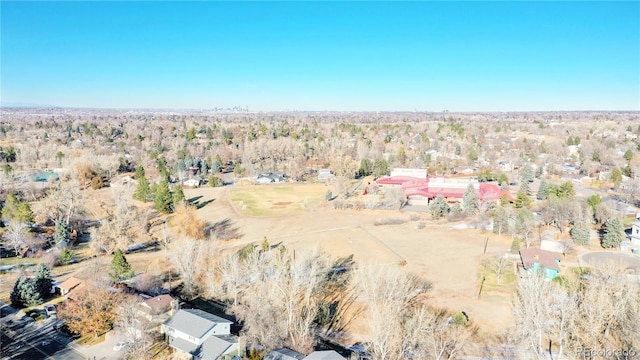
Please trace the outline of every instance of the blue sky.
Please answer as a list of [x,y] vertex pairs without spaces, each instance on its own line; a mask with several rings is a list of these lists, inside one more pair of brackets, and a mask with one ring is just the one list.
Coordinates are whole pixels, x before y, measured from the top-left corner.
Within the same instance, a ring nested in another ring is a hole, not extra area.
[[640,5],[639,1],[573,2],[560,1],[462,2],[14,2],[1,0],[1,101],[80,107],[166,108],[200,108],[248,106],[250,110],[441,111],[640,110]]

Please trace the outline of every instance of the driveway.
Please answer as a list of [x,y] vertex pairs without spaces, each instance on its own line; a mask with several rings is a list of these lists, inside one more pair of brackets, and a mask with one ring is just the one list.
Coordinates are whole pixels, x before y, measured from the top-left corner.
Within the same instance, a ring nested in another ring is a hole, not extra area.
[[607,264],[612,264],[617,265],[619,264],[626,269],[624,270],[633,269],[636,274],[640,274],[640,256],[615,252],[608,252],[601,251],[597,252],[592,252],[583,254],[579,256],[582,261],[592,266],[597,267],[603,266]]
[[98,360],[115,360],[123,358],[125,354],[121,351],[114,351],[113,348],[116,344],[118,342],[124,338],[119,334],[115,331],[111,331],[106,334],[104,341],[95,345],[89,346],[84,346],[76,345],[76,348],[81,352],[86,355],[87,358]]

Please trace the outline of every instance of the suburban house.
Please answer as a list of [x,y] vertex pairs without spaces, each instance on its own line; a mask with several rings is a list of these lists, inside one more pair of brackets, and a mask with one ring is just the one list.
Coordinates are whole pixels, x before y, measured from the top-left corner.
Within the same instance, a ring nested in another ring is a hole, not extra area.
[[267,171],[269,172],[265,172],[258,175],[256,182],[260,184],[275,183],[279,183],[284,181],[286,177],[287,176],[283,173],[275,171]]
[[301,354],[292,350],[285,348],[273,350],[266,354],[263,360],[347,360],[335,351],[331,350],[323,351],[315,351],[307,356]]
[[202,180],[200,177],[196,176],[195,177],[183,181],[182,184],[185,186],[195,188],[195,187],[199,187],[202,182]]
[[177,300],[166,294],[165,294],[147,299],[139,303],[138,314],[143,318],[152,326],[158,325],[164,322],[176,312],[179,306]]
[[321,168],[317,170],[317,181],[320,182],[330,182],[332,181],[337,177],[333,174],[332,174],[330,169],[326,168]]
[[230,334],[230,326],[232,322],[223,318],[214,315],[198,309],[182,309],[177,312],[162,325],[162,332],[166,335],[169,345],[173,348],[186,354],[190,354],[193,359],[204,360],[230,359],[242,351],[237,337]]
[[79,287],[83,282],[83,280],[74,277],[70,277],[70,278],[66,280],[57,286],[60,291],[60,294],[66,298],[69,298],[69,293],[74,289]]
[[546,280],[551,280],[558,276],[560,270],[559,266],[560,260],[560,254],[550,251],[534,248],[529,248],[520,250],[521,261],[524,269],[529,272],[540,272]]

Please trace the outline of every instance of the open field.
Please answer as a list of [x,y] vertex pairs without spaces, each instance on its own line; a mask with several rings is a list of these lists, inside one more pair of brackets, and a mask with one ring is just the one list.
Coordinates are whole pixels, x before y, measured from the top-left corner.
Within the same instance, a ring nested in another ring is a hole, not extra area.
[[[403,268],[432,282],[433,286],[429,300],[434,306],[445,307],[451,310],[467,312],[472,320],[486,330],[502,330],[510,324],[512,317],[509,305],[511,286],[493,286],[484,290],[482,299],[476,299],[480,283],[479,269],[486,238],[490,237],[486,254],[504,253],[509,247],[511,239],[472,229],[452,230],[453,223],[431,220],[427,214],[420,215],[419,220],[415,220],[416,215],[392,211],[373,211],[335,210],[331,208],[330,203],[297,211],[287,216],[246,216],[235,211],[225,198],[225,191],[234,192],[238,191],[248,198],[255,197],[267,186],[253,186],[245,188],[211,188],[185,189],[186,198],[198,197],[200,202],[213,201],[197,211],[200,216],[210,222],[217,222],[228,218],[243,234],[241,238],[221,244],[223,248],[238,248],[252,242],[258,244],[266,236],[272,245],[281,243],[294,250],[301,251],[318,248],[336,257],[353,256],[357,264],[383,266],[398,266],[402,263],[406,263]],[[294,187],[287,186],[273,192],[289,198],[305,193]],[[376,221],[392,217],[406,220],[405,224],[374,226]],[[326,186],[302,185],[321,189],[316,191],[321,195],[327,190]],[[424,221],[427,226],[421,230],[417,228],[418,221]]]
[[[476,298],[480,283],[479,268],[486,238],[490,237],[486,254],[504,253],[510,244],[510,238],[497,236],[473,229],[452,229],[453,223],[431,220],[427,214],[421,214],[376,210],[336,210],[323,199],[327,186],[311,184],[290,186],[258,186],[185,189],[185,197],[200,205],[197,214],[211,224],[227,221],[241,233],[240,238],[219,243],[222,249],[235,250],[249,243],[259,244],[266,236],[272,245],[281,243],[294,251],[305,251],[318,248],[337,258],[353,256],[354,261],[361,266],[400,266],[407,271],[420,275],[432,283],[433,287],[429,294],[429,301],[432,305],[446,308],[452,311],[465,311],[480,328],[487,331],[502,330],[511,324],[510,296],[512,285],[495,286],[488,281],[481,298]],[[267,216],[245,215],[229,202],[230,195],[237,191],[246,198],[257,198],[266,190],[271,196],[257,202],[265,209],[277,193],[282,198],[300,202],[314,194],[320,199],[315,206],[288,210],[282,209],[273,210],[280,216]],[[161,274],[169,265],[165,259],[165,252],[149,250],[126,255],[137,273]],[[82,276],[86,267],[96,263],[108,264],[111,257],[105,256],[54,269],[55,280],[63,280],[71,276]],[[2,276],[3,293],[8,295],[18,273],[9,273]],[[401,219],[404,223],[397,225],[373,225],[388,218]],[[84,243],[76,252],[83,258],[92,256],[91,252]],[[87,205],[97,207],[95,203],[106,200],[101,196],[91,199]],[[355,334],[366,332],[356,322],[351,330]],[[418,229],[418,222],[422,222],[427,226]]]
[[323,201],[325,193],[328,188],[324,185],[310,184],[295,184],[279,185],[274,184],[270,185],[252,185],[233,188],[230,192],[230,199],[241,213],[253,216],[269,216],[288,215],[298,213],[307,209],[311,206],[316,206]]

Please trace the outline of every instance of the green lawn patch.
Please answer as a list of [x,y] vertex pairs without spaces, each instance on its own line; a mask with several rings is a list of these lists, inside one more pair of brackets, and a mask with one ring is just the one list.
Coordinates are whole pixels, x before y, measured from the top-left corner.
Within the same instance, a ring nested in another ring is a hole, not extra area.
[[238,210],[244,214],[255,216],[267,216],[288,215],[303,212],[308,210],[310,206],[315,206],[323,201],[325,189],[307,186],[267,185],[259,185],[255,186],[238,187],[233,189],[230,194],[231,199]]

